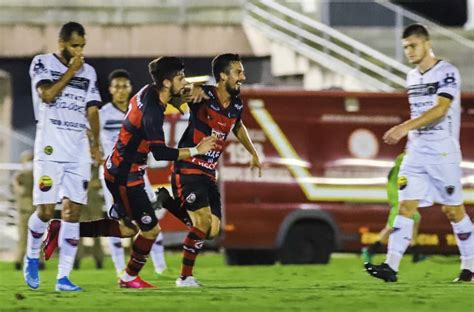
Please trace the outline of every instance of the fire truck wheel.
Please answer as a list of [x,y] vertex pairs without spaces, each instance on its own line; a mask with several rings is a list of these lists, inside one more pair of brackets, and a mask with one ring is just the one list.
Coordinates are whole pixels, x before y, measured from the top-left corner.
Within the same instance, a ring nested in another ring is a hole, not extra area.
[[309,221],[301,221],[291,226],[280,249],[279,255],[279,259],[282,264],[325,264],[329,262],[330,256],[334,248],[335,242],[334,232],[329,225],[315,221],[307,220]]

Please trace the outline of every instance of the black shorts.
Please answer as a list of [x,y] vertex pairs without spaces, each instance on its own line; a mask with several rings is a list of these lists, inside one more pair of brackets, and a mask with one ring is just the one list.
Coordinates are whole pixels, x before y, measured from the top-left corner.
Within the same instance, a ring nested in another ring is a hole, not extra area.
[[191,211],[195,211],[207,207],[211,207],[211,213],[220,219],[221,219],[221,198],[218,186],[214,180],[206,175],[196,174],[184,174],[172,173],[172,185],[174,197],[180,199],[181,207]]
[[158,223],[155,213],[147,194],[144,188],[144,184],[140,184],[135,186],[128,186],[106,180],[106,184],[114,199],[114,204],[119,206],[118,208],[125,212],[128,218],[136,222],[139,228],[144,231],[148,231],[155,227]]

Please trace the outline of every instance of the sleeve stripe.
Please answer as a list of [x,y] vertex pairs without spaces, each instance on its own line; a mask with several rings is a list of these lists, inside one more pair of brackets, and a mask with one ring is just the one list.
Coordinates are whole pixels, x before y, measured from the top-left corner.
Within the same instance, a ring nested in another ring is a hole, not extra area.
[[43,79],[37,82],[35,88],[36,86],[36,89],[43,85],[52,83],[52,81],[48,79]]
[[442,92],[438,94],[438,96],[446,98],[450,100],[453,100],[454,96],[450,94],[445,92]]
[[86,108],[92,107],[95,106],[99,108],[101,107],[102,103],[99,101],[92,100],[92,101],[87,102],[86,104]]

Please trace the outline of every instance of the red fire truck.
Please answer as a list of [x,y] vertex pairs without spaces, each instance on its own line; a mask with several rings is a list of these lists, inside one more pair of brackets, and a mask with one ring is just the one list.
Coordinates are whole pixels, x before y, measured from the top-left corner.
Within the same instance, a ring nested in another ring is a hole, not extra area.
[[[382,135],[389,128],[410,117],[406,94],[394,94],[287,91],[278,91],[267,89],[248,89],[243,91],[246,108],[243,119],[257,148],[263,157],[264,168],[260,179],[248,166],[250,156],[245,149],[234,137],[228,138],[226,150],[220,161],[219,178],[223,203],[223,232],[216,244],[224,249],[229,264],[270,264],[278,261],[284,264],[297,263],[327,263],[332,252],[358,252],[363,245],[373,242],[385,224],[389,211],[385,188],[388,173],[396,156],[403,151],[405,142],[390,147],[382,142]],[[456,245],[449,222],[438,206],[421,209],[422,218],[418,242],[426,253],[456,253]],[[473,217],[474,210],[474,95],[464,95],[463,101],[461,140],[464,159],[462,164],[464,195],[467,211]],[[168,114],[166,129],[169,144],[175,144],[187,124],[186,116]],[[150,170],[151,183],[158,185],[169,184],[170,163],[155,163]],[[181,241],[185,228],[169,215],[162,223],[166,239]]]

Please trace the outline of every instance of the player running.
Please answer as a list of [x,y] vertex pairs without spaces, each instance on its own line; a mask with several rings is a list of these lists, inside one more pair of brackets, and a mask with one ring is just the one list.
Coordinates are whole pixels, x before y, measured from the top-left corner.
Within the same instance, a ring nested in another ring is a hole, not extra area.
[[[172,199],[164,188],[160,189],[158,202],[178,216],[177,209],[188,215],[192,225],[183,245],[183,257],[181,274],[176,281],[176,287],[200,287],[199,281],[193,277],[193,269],[196,258],[202,248],[205,239],[211,239],[217,236],[220,230],[221,210],[220,194],[216,180],[216,170],[219,158],[224,150],[225,141],[231,130],[252,156],[250,165],[251,169],[257,168],[260,176],[261,164],[260,159],[241,117],[244,106],[240,96],[240,88],[245,79],[244,69],[239,54],[223,54],[214,58],[212,62],[212,69],[217,85],[213,86],[206,85],[202,87],[205,97],[199,102],[190,104],[190,122],[179,143],[180,148],[193,146],[200,140],[207,136],[214,136],[217,140],[216,147],[204,155],[193,156],[175,161],[172,177],[173,194],[176,200]],[[186,225],[187,219],[181,219]]]
[[419,207],[431,206],[435,202],[442,204],[442,209],[451,223],[461,257],[461,271],[455,281],[472,281],[474,269],[474,244],[473,225],[463,206],[460,163],[462,158],[459,140],[461,107],[460,102],[460,89],[461,83],[458,69],[448,62],[435,58],[429,34],[426,28],[420,24],[412,24],[404,30],[402,40],[405,54],[409,62],[417,66],[407,74],[407,86],[411,115],[410,119],[388,130],[382,139],[388,144],[395,144],[408,134],[406,155],[402,163],[398,179],[399,196],[400,200],[399,211],[394,222],[394,229],[390,235],[386,260],[382,265],[366,264],[366,270],[371,276],[382,279],[387,282],[396,282],[401,260],[412,238],[414,222],[412,218]]
[[[167,105],[172,99],[181,97],[186,83],[184,71],[184,65],[180,59],[173,57],[161,57],[149,63],[149,72],[154,82],[143,87],[130,101],[129,109],[121,128],[118,139],[111,154],[106,158],[104,172],[106,184],[114,199],[115,212],[121,217],[120,222],[108,219],[103,219],[80,223],[80,237],[96,237],[100,236],[131,237],[138,234],[134,242],[130,259],[124,272],[119,280],[119,286],[125,288],[153,288],[154,286],[142,280],[138,275],[145,263],[156,238],[161,230],[144,186],[144,174],[148,153],[151,152],[156,160],[178,160],[204,154],[216,147],[216,139],[210,136],[202,138],[198,143],[188,147],[176,149],[166,146],[163,128],[164,114]],[[54,239],[56,231],[49,231],[45,247],[49,255],[54,249]]]
[[[121,126],[128,109],[130,97],[132,90],[130,75],[126,70],[120,69],[111,72],[108,78],[109,82],[109,91],[112,97],[111,102],[103,105],[99,111],[101,130],[101,144],[104,155],[108,155],[112,152],[114,145],[118,138]],[[125,268],[125,257],[123,248],[121,238],[117,237],[108,237],[109,248],[114,265],[118,276],[120,276]],[[150,256],[154,265],[155,272],[160,275],[166,268],[166,264],[164,256],[163,236],[160,232],[150,252]],[[107,188],[103,173],[103,168],[101,165],[99,176],[102,186],[105,203],[105,206],[108,210],[113,204],[113,199],[112,195]],[[146,172],[144,175],[145,190],[152,204],[156,201],[156,196],[152,188]],[[164,216],[166,210],[157,210],[157,217],[160,221]]]

